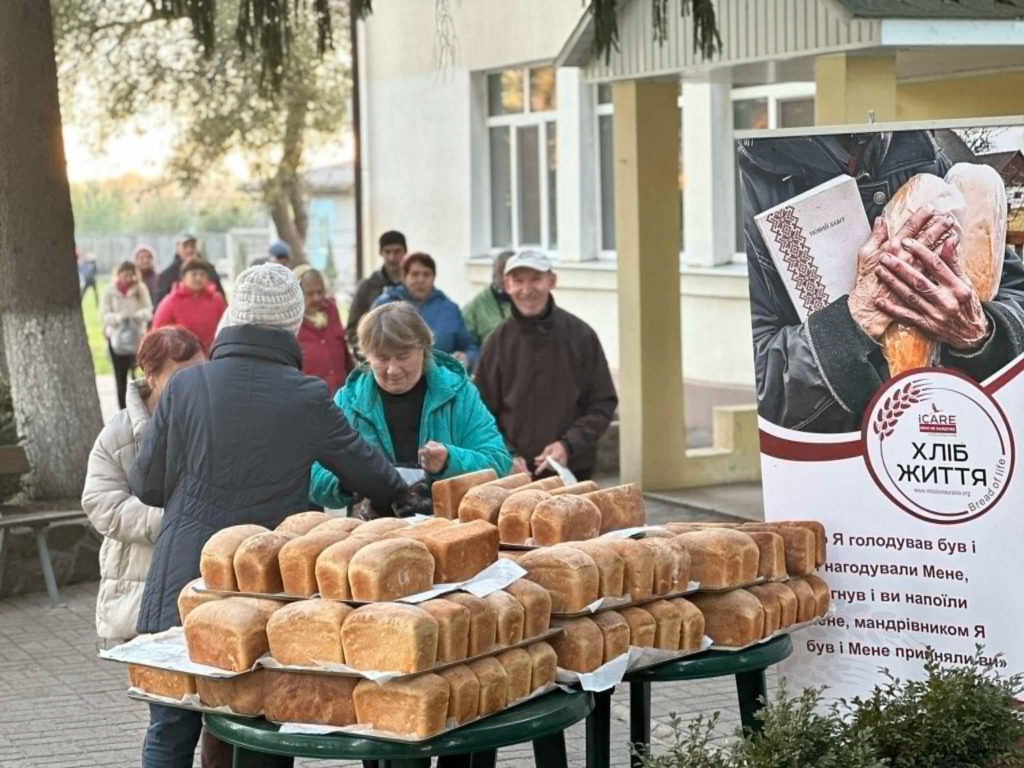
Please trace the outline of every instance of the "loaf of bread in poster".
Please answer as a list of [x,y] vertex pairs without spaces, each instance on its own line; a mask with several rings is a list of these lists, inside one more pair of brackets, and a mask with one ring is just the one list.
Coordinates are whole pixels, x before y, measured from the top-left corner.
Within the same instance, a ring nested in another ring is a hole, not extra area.
[[441,518],[457,519],[459,506],[464,495],[473,487],[496,479],[496,473],[492,468],[473,472],[435,481],[431,487],[431,493],[434,515]]
[[[998,290],[1006,242],[1007,208],[1004,182],[996,171],[989,166],[971,163],[958,163],[952,167],[943,180],[927,173],[914,176],[897,191],[883,212],[891,237],[906,220],[924,205],[932,205],[937,211],[951,213],[957,220],[956,230],[960,236],[957,258],[965,278],[981,301],[990,300]],[[893,323],[882,337],[883,352],[893,377],[907,370],[929,365],[934,361],[936,345],[920,331],[900,323]]]

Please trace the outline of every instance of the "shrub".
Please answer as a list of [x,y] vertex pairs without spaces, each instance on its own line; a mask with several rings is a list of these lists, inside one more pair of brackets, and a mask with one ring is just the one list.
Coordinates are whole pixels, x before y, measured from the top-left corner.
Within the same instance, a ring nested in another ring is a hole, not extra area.
[[709,718],[699,717],[687,724],[685,730],[680,717],[675,713],[671,713],[672,743],[667,752],[657,755],[640,753],[642,768],[735,768],[728,751],[710,745],[711,740],[720,718],[717,712]]

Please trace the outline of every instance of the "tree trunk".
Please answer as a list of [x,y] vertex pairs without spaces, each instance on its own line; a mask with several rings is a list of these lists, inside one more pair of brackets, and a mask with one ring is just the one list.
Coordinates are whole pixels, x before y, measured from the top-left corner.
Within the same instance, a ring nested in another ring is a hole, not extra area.
[[90,449],[102,423],[95,378],[81,311],[74,255],[74,229],[63,145],[50,3],[37,0],[3,0],[0,4],[0,298],[4,339],[16,419],[31,467],[27,485],[33,498],[73,498],[81,494]]
[[289,244],[292,250],[292,265],[306,263],[305,243],[308,226],[308,213],[298,173],[302,160],[308,106],[302,88],[296,88],[287,100],[287,110],[281,157],[275,177],[265,188],[265,199],[280,238]]

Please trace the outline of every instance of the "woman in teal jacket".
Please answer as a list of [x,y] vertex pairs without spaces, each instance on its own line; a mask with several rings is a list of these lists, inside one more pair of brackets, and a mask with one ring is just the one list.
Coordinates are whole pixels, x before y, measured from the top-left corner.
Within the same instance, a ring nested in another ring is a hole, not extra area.
[[[422,467],[433,480],[489,468],[501,476],[508,473],[512,461],[493,418],[459,360],[443,352],[432,350],[432,332],[414,308],[406,303],[389,303],[378,307],[362,318],[358,328],[359,346],[368,361],[353,372],[335,396],[335,402],[361,438],[379,449],[397,465]],[[318,463],[311,472],[310,498],[316,504],[335,509],[348,506],[353,500],[339,486],[337,477]]]

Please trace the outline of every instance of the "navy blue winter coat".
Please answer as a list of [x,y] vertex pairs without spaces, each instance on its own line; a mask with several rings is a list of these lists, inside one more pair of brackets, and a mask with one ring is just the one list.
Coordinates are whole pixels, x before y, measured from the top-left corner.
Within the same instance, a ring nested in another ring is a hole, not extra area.
[[208,538],[223,527],[251,523],[274,527],[289,514],[308,509],[308,490],[311,466],[318,461],[338,476],[342,487],[369,499],[376,506],[385,506],[406,486],[390,463],[353,431],[341,411],[330,400],[325,383],[301,373],[301,352],[294,335],[284,330],[260,326],[240,326],[223,329],[213,347],[210,363],[181,370],[172,377],[162,396],[128,478],[132,491],[144,502],[165,510],[142,600],[137,630],[141,633],[158,632],[178,624],[176,599],[183,586],[199,575],[200,550]]

